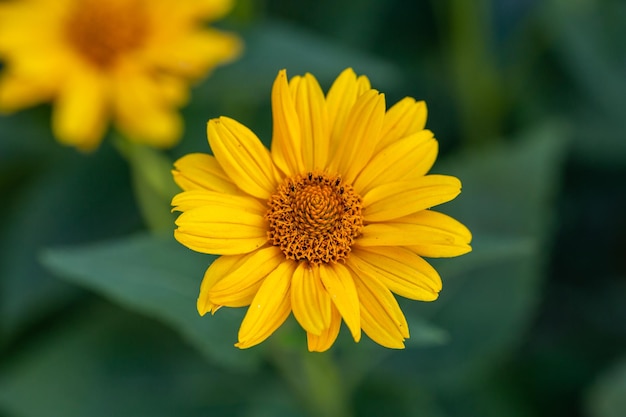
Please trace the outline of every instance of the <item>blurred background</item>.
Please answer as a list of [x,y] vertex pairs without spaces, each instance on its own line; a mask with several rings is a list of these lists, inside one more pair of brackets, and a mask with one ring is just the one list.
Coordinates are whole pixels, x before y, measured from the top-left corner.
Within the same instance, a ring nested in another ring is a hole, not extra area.
[[463,181],[463,194],[440,209],[465,223],[474,232],[473,253],[457,259],[433,260],[445,283],[439,300],[432,303],[400,302],[408,318],[412,336],[404,351],[387,350],[366,340],[354,345],[344,327],[335,346],[325,355],[306,354],[305,334],[291,322],[264,344],[242,352],[233,347],[243,310],[220,311],[213,317],[198,318],[194,305],[202,275],[212,258],[191,252],[174,242],[169,230],[163,236],[147,234],[146,205],[167,214],[169,201],[154,201],[138,192],[146,181],[108,141],[89,155],[59,145],[50,134],[50,105],[44,105],[0,118],[0,219],[0,416],[304,416],[311,415],[451,417],[455,416],[626,417],[626,41],[626,3],[620,0],[447,0],[443,1],[369,0],[241,0],[229,17],[216,26],[239,32],[247,48],[237,62],[220,68],[193,89],[191,102],[183,111],[186,123],[184,140],[165,155],[155,153],[155,166],[168,172],[170,162],[189,152],[208,152],[205,129],[207,119],[227,114],[248,126],[268,145],[271,137],[270,90],[278,69],[287,68],[289,76],[312,72],[325,90],[344,67],[352,67],[386,95],[388,106],[407,95],[428,102],[428,125],[440,142],[441,155],[432,172],[456,175]]

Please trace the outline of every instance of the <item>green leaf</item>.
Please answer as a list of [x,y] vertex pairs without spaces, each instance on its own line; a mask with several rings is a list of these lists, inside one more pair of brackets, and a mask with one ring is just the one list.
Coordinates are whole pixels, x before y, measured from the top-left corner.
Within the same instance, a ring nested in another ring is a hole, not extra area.
[[[29,110],[22,117],[0,118],[0,129],[6,127],[10,129],[7,140],[15,145],[4,148],[4,142],[0,147],[1,178],[0,189],[2,195],[8,196],[0,207],[0,214],[4,224],[0,231],[0,332],[0,345],[8,342],[26,326],[60,308],[79,294],[78,289],[56,279],[38,263],[37,256],[41,248],[54,245],[66,245],[127,234],[139,226],[139,218],[133,202],[124,163],[110,146],[103,145],[96,153],[82,154],[71,148],[62,147],[50,137],[47,143],[41,137],[19,136],[30,134],[41,134],[46,130],[35,128],[40,121]],[[19,138],[23,144],[14,141],[13,133]],[[29,117],[33,126],[27,129]],[[4,165],[5,156],[8,164]]]
[[[155,322],[100,301],[75,307],[60,321],[40,331],[35,338],[24,340],[0,369],[0,415],[29,417],[106,417],[110,416],[123,417],[147,416],[156,417],[194,417],[212,415],[239,415],[245,406],[241,399],[254,389],[254,378],[243,378],[241,374],[224,371],[207,363],[202,356],[181,341],[173,331]],[[266,378],[269,386],[276,383],[271,378]]]
[[413,385],[432,392],[442,409],[442,415],[464,416],[470,408],[480,416],[524,415],[524,406],[515,398],[507,396],[507,401],[500,400],[506,393],[502,386],[493,382],[497,371],[522,338],[539,300],[546,256],[545,248],[554,214],[552,203],[559,182],[565,146],[564,131],[557,126],[546,126],[528,132],[516,141],[493,148],[475,150],[446,161],[435,168],[434,172],[457,175],[463,183],[463,193],[452,203],[435,208],[453,216],[468,226],[473,234],[473,252],[459,258],[430,260],[442,276],[443,289],[438,300],[431,303],[403,302],[403,308],[409,316],[417,315],[449,333],[448,342],[441,346],[410,349],[392,354],[386,363],[399,374],[411,379]]
[[226,366],[238,368],[249,368],[257,364],[259,349],[239,350],[232,345],[236,342],[236,335],[243,312],[239,309],[222,309],[214,316],[199,317],[196,308],[196,301],[201,280],[205,270],[216,257],[194,253],[183,247],[171,237],[143,235],[79,248],[48,250],[42,256],[43,263],[60,277],[86,288],[92,289],[129,308],[159,319],[175,328],[203,353],[216,362]]
[[626,409],[626,358],[624,358],[614,365],[608,370],[602,374],[598,380],[592,386],[587,396],[586,403],[589,417],[622,417]]
[[599,2],[585,1],[550,0],[543,3],[541,9],[541,20],[545,31],[552,39],[552,44],[559,45],[554,51],[574,89],[573,93],[571,84],[560,86],[568,90],[563,95],[572,105],[571,124],[576,127],[574,149],[579,157],[603,166],[610,163],[621,167],[626,156],[626,126],[623,119],[623,110],[626,105],[626,78],[624,74],[623,58],[626,53],[626,48],[623,40],[626,36],[626,27],[624,20],[626,9],[624,2],[618,1]]

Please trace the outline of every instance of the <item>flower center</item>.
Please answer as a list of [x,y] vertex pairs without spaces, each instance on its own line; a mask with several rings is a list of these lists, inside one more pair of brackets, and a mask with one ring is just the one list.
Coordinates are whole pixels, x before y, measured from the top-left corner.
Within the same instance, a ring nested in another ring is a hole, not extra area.
[[66,22],[66,35],[69,42],[81,55],[98,67],[106,69],[112,65],[119,56],[129,51],[136,49],[142,45],[147,34],[148,24],[147,14],[144,3],[140,1],[124,0],[77,0],[73,9],[70,13]]
[[361,199],[349,184],[342,184],[340,176],[331,176],[321,172],[310,172],[310,173],[285,179],[268,201],[268,210],[265,217],[269,222],[268,238],[283,251],[286,257],[298,261],[307,261],[313,264],[335,262],[345,259],[349,253],[354,240],[359,234],[363,226]]

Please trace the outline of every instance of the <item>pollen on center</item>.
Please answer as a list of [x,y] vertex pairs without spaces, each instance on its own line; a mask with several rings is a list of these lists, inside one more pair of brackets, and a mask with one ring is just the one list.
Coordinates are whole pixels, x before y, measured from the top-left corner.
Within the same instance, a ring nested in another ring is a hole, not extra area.
[[340,177],[315,171],[285,179],[268,201],[268,209],[265,216],[269,223],[268,238],[274,245],[279,247],[287,258],[299,261],[306,261],[312,264],[335,263],[346,258],[350,252],[353,243],[360,233],[363,226],[362,206],[360,197],[349,184],[343,184]]

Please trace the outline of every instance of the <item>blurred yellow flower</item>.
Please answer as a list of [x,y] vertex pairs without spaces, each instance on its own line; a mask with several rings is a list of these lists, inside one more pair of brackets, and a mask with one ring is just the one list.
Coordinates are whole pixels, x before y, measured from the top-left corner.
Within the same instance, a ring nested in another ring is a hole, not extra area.
[[222,117],[208,122],[208,140],[214,155],[190,154],[177,161],[173,172],[176,182],[184,191],[173,198],[174,210],[181,211],[174,236],[184,245],[198,252],[221,255],[205,272],[197,304],[199,314],[213,313],[222,306],[235,307],[250,306],[239,330],[238,348],[247,348],[262,342],[282,325],[291,312],[307,334],[309,351],[325,351],[336,341],[342,318],[357,343],[363,330],[373,341],[390,348],[402,348],[410,330],[393,293],[414,300],[435,301],[441,288],[441,278],[422,257],[453,257],[470,251],[471,232],[457,220],[428,208],[454,199],[461,191],[461,182],[453,176],[427,175],[436,158],[439,147],[431,131],[425,129],[426,105],[407,97],[386,111],[385,97],[371,87],[368,79],[347,69],[338,77],[325,97],[316,79],[310,73],[287,80],[286,70],[280,71],[272,89],[273,134],[271,151],[267,150],[253,132],[233,119]]
[[181,136],[183,123],[176,109],[186,102],[189,81],[201,77],[214,66],[234,58],[240,51],[241,45],[238,37],[206,27],[205,22],[221,18],[231,7],[231,0],[9,0],[0,3],[0,59],[5,61],[5,68],[0,79],[0,109],[6,112],[14,111],[46,101],[54,101],[52,126],[55,135],[60,142],[88,151],[98,146],[111,119],[121,132],[132,140],[164,148],[173,145]]

